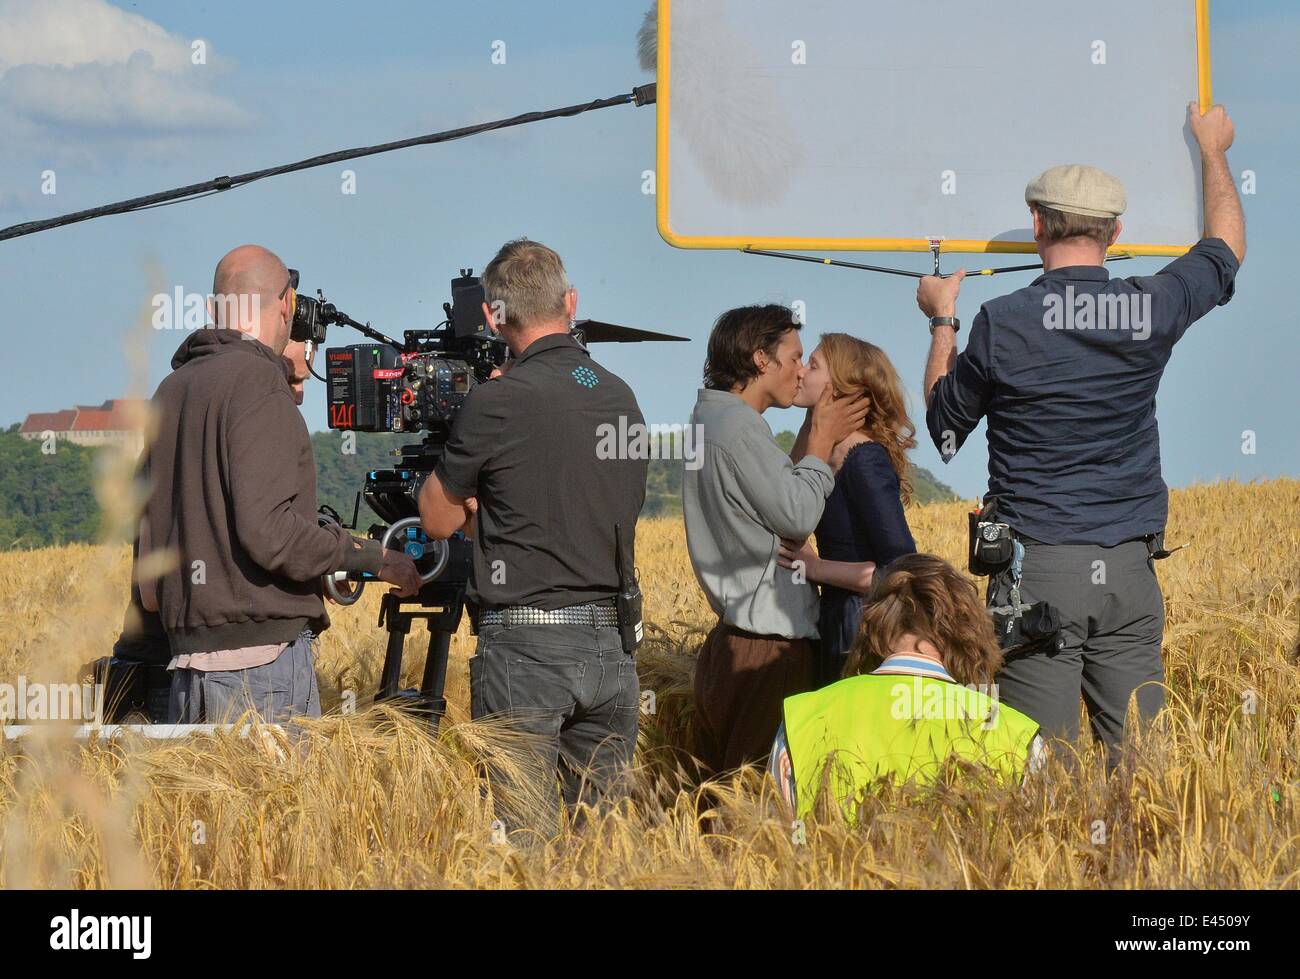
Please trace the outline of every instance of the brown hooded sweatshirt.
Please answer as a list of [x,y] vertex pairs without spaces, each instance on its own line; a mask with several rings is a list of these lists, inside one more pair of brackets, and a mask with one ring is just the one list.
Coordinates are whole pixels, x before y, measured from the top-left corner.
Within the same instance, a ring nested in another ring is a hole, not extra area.
[[293,641],[305,628],[319,632],[330,625],[321,595],[321,576],[338,570],[378,572],[383,561],[380,542],[357,540],[339,526],[317,526],[315,463],[307,429],[286,380],[280,357],[259,341],[238,331],[208,328],[191,334],[181,345],[172,361],[173,372],[163,380],[152,399],[159,428],[147,451],[142,470],[151,487],[141,527],[141,553],[171,552],[175,559],[157,582],[156,604],[174,655]]

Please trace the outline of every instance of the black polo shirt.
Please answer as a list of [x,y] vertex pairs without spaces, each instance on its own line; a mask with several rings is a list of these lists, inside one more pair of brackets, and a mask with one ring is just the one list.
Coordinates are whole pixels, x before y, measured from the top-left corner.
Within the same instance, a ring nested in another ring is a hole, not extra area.
[[625,382],[593,360],[586,349],[568,334],[556,333],[533,341],[507,373],[473,388],[453,425],[445,454],[434,471],[448,492],[461,497],[478,497],[478,529],[469,597],[483,606],[527,605],[548,610],[612,597],[618,590],[614,526],[621,523],[626,547],[632,547],[635,524],[644,501],[648,463],[638,444],[618,433],[635,433],[645,423],[632,391]]
[[1162,478],[1155,395],[1174,345],[1194,321],[1231,298],[1239,262],[1221,238],[1205,239],[1153,276],[1111,279],[1105,266],[1077,266],[1053,269],[1018,291],[984,304],[972,323],[968,342],[951,372],[937,382],[927,414],[928,431],[946,463],[982,418],[987,417],[989,498],[997,498],[1000,517],[1018,531],[1045,543],[1112,545],[1164,530],[1167,516],[1167,488]]

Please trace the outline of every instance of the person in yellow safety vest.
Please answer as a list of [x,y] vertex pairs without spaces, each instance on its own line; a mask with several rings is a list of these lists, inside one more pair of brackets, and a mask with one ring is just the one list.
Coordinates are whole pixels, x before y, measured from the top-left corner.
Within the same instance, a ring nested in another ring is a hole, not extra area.
[[768,768],[797,819],[807,817],[822,786],[834,793],[850,823],[855,821],[858,801],[876,779],[891,775],[901,782],[933,783],[949,756],[985,765],[1006,781],[1017,781],[1042,765],[1046,752],[1035,721],[998,701],[993,679],[1003,659],[990,619],[974,585],[943,560],[928,554],[902,555],[876,576],[845,670],[845,678],[821,689],[785,699],[784,717],[772,749]]

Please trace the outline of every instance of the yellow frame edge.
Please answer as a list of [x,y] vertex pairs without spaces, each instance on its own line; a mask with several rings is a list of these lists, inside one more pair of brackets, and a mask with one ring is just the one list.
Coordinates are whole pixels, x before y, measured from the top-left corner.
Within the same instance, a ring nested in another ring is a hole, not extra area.
[[[659,0],[657,30],[656,168],[656,215],[658,232],[667,243],[677,248],[712,249],[753,248],[772,249],[931,252],[931,240],[922,238],[745,238],[737,236],[681,236],[672,231],[668,218],[669,126],[668,111],[670,87],[669,25],[672,0]],[[1202,114],[1213,104],[1211,72],[1209,0],[1194,0],[1197,44],[1198,95]],[[1029,254],[1037,251],[1034,243],[953,239],[940,241],[939,252]],[[1175,257],[1186,253],[1192,245],[1118,244],[1108,249],[1111,256],[1121,255]]]

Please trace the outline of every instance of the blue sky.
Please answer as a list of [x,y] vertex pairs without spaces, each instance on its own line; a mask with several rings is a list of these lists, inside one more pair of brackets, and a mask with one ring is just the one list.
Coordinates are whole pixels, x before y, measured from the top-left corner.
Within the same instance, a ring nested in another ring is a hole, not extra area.
[[[465,265],[480,269],[503,241],[526,234],[560,251],[580,295],[580,315],[693,337],[693,344],[596,347],[596,357],[632,384],[648,422],[685,421],[694,402],[708,329],[720,310],[746,302],[805,300],[809,308],[808,349],[819,331],[847,330],[883,346],[905,378],[921,428],[919,386],[928,337],[907,280],[722,252],[674,250],[660,239],[640,174],[655,164],[653,109],[620,108],[355,162],[357,194],[340,194],[340,166],[280,177],[210,199],[100,220],[0,244],[0,328],[8,351],[0,393],[0,425],[38,411],[125,395],[132,385],[124,339],[157,288],[207,293],[220,254],[243,241],[267,244],[347,312],[392,334],[437,324],[450,279]],[[636,64],[635,35],[650,1],[534,3],[118,3],[141,21],[122,17],[98,0],[45,0],[38,4],[0,0],[0,226],[37,219],[224,174],[241,172],[329,151],[613,95],[652,79]],[[1296,385],[1299,318],[1292,289],[1300,123],[1300,11],[1291,2],[1217,2],[1212,11],[1215,97],[1232,111],[1239,136],[1229,158],[1235,172],[1255,170],[1259,192],[1245,199],[1250,252],[1234,301],[1193,328],[1176,351],[1157,400],[1166,480],[1172,487],[1216,478],[1300,475]],[[913,457],[968,498],[984,491],[986,459],[981,433],[946,467],[926,441]],[[147,345],[146,395],[159,381],[182,334],[137,330]],[[958,312],[967,323],[981,302],[1032,278],[1012,275],[968,283]],[[303,411],[312,430],[326,428],[323,390],[311,381]],[[922,256],[875,254],[844,258],[923,269]],[[193,38],[209,42],[208,66],[186,66]],[[1123,274],[1149,274],[1162,263],[1144,258],[1122,265]],[[798,427],[799,414],[773,412],[773,429]],[[40,194],[44,170],[57,174],[57,194]],[[1256,454],[1241,453],[1244,430],[1256,432]],[[491,61],[496,39],[506,43],[506,64]],[[78,32],[92,31],[93,44],[73,45]],[[355,342],[337,330],[331,342]]]

